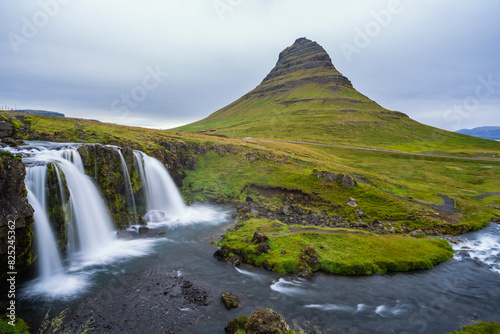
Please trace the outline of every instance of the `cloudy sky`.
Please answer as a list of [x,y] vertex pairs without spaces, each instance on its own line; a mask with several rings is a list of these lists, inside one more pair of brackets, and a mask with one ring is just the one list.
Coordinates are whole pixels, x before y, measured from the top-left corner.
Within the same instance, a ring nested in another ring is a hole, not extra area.
[[500,1],[361,0],[349,2],[336,0],[140,0],[55,0],[23,1],[5,0],[0,2],[0,104],[11,107],[52,110],[74,117],[89,118],[118,123],[163,128],[169,128],[197,120],[230,103],[258,85],[275,64],[280,52],[301,36],[317,41],[330,55],[337,69],[350,79],[355,88],[388,109],[402,111],[420,122],[449,130],[488,125],[500,125]]

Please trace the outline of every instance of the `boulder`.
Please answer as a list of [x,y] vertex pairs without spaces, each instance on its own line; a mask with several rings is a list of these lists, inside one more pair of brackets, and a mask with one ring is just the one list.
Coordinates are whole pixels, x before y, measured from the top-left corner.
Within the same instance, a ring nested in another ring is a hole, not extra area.
[[357,207],[357,203],[354,201],[349,201],[348,200],[347,205],[353,207]]
[[138,232],[141,233],[146,233],[150,230],[149,228],[145,226],[141,226],[140,228],[139,226]]
[[296,274],[301,277],[307,278],[312,276],[313,272],[318,269],[320,255],[312,244],[306,244],[301,250],[299,254],[299,266]]
[[341,176],[341,175],[331,172],[324,172],[323,177],[327,182],[336,182]]
[[223,247],[219,249],[214,253],[214,257],[215,257],[220,261],[225,261],[225,260],[228,255],[229,251],[227,247],[228,246],[223,246]]
[[349,189],[353,189],[356,184],[356,182],[352,176],[347,174],[344,174],[342,178],[341,185]]
[[225,333],[228,334],[234,334],[239,331],[244,329],[246,325],[249,321],[250,319],[246,316],[242,316],[240,317],[235,319],[229,322],[224,329]]
[[425,233],[421,230],[417,230],[413,231],[409,234],[413,237],[420,237],[425,236]]
[[254,198],[251,196],[247,196],[246,198],[246,202],[250,203],[254,201]]
[[242,263],[240,257],[236,255],[235,255],[228,261],[235,267],[240,266]]
[[224,292],[221,297],[221,300],[224,305],[226,308],[227,309],[237,308],[240,307],[240,301],[237,295],[228,292]]
[[254,312],[253,316],[248,321],[244,328],[248,334],[268,334],[281,333],[285,332],[290,331],[290,328],[285,321],[282,315],[271,309],[266,308],[264,309],[260,309]]
[[138,224],[144,226],[148,224],[146,220],[140,215],[139,216],[138,214],[137,219]]
[[268,253],[271,248],[267,243],[259,243],[257,246],[257,254],[260,255],[264,253]]
[[269,238],[262,232],[255,232],[253,238],[252,236],[251,242],[254,244],[258,244],[266,242]]

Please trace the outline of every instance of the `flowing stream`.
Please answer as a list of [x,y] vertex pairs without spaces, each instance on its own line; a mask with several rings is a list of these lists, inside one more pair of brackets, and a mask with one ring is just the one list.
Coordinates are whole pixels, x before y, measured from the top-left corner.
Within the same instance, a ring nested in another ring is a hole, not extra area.
[[[351,277],[317,274],[312,278],[295,280],[278,276],[263,269],[248,266],[234,267],[227,263],[217,261],[212,255],[216,248],[213,244],[232,224],[229,209],[209,206],[186,206],[164,167],[156,160],[138,151],[134,152],[136,166],[145,183],[149,226],[153,231],[166,233],[161,237],[138,236],[134,226],[128,230],[137,237],[132,240],[119,240],[114,237],[114,230],[100,195],[92,180],[83,173],[83,165],[75,147],[51,144],[21,148],[28,171],[26,181],[29,191],[29,200],[35,209],[36,233],[43,241],[39,263],[42,269],[38,278],[25,283],[21,288],[20,312],[23,317],[41,320],[49,307],[58,310],[77,306],[84,298],[97,294],[96,301],[104,295],[98,293],[117,277],[138,275],[161,264],[162,270],[186,277],[195,284],[209,291],[213,303],[186,333],[222,333],[228,321],[242,315],[251,315],[257,308],[270,307],[283,314],[288,323],[297,322],[306,332],[313,329],[322,333],[448,333],[473,320],[500,321],[500,226],[492,223],[482,230],[461,236],[452,244],[456,252],[453,259],[428,270],[405,273],[392,273],[362,277]],[[68,224],[74,225],[74,233],[70,228],[67,256],[60,257],[47,216],[44,177],[48,161],[56,162],[67,181],[71,202],[68,212]],[[242,307],[228,312],[218,300],[223,291],[241,295]],[[166,314],[155,314],[155,320],[170,316]],[[106,296],[106,303],[113,302],[112,297]],[[153,314],[157,309],[140,311]]]

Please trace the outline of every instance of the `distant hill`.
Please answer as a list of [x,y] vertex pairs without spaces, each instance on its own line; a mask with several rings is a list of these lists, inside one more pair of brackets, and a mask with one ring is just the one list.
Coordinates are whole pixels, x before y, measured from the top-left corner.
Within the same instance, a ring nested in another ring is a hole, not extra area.
[[61,113],[57,112],[42,110],[23,109],[21,110],[15,110],[18,112],[29,114],[35,114],[44,116],[48,116],[65,117],[65,115]]
[[355,89],[349,79],[340,73],[334,66],[327,52],[317,43],[305,38],[298,38],[295,43],[281,52],[276,65],[257,87],[236,101],[201,120],[175,129],[186,132],[197,132],[215,129],[217,133],[233,138],[258,137],[282,140],[313,142],[379,148],[390,148],[420,151],[430,151],[438,149],[435,143],[439,143],[440,147],[455,148],[469,146],[492,145],[487,142],[421,124],[411,119],[402,112],[387,110]]
[[482,127],[478,127],[471,129],[462,129],[457,131],[457,133],[465,134],[467,135],[485,139],[498,140],[500,140],[500,126],[486,126]]

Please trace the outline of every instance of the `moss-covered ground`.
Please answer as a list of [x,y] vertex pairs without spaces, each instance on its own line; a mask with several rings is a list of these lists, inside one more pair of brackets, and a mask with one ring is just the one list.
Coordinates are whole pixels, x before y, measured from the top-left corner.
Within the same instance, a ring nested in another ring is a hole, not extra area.
[[479,323],[468,326],[464,326],[460,331],[455,331],[451,334],[500,334],[500,324],[495,322],[491,323],[483,322],[479,322]]
[[[367,275],[392,271],[405,271],[431,268],[439,263],[450,259],[453,255],[453,251],[450,245],[445,240],[430,238],[415,238],[403,236],[379,235],[363,231],[354,230],[296,226],[289,226],[279,222],[265,219],[253,219],[237,224],[236,230],[226,233],[219,245],[228,248],[231,253],[240,255],[250,264],[270,268],[279,274],[294,273],[300,268],[299,254],[305,245],[312,245],[319,254],[319,265],[316,270],[334,274],[347,275]],[[270,250],[266,253],[259,254],[258,245],[250,242],[255,232],[263,232],[270,238],[266,243],[270,246]]]

